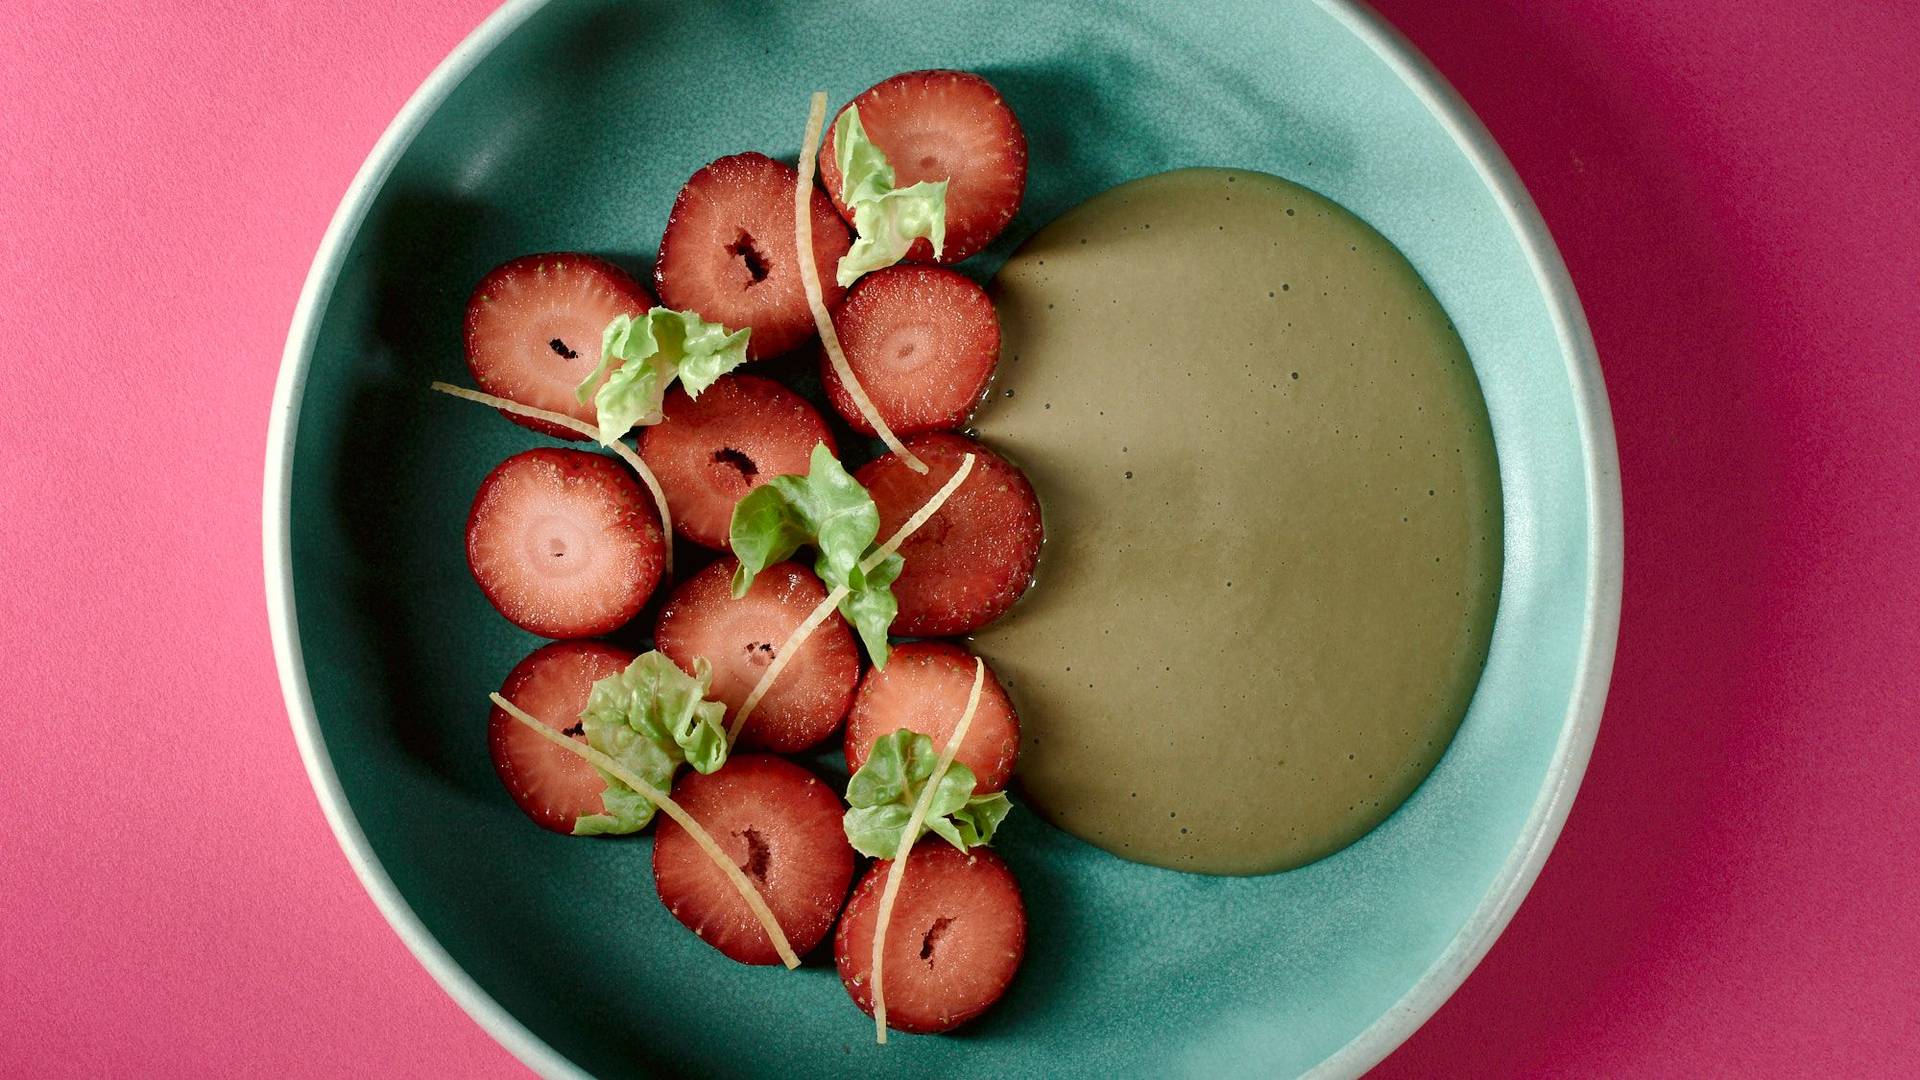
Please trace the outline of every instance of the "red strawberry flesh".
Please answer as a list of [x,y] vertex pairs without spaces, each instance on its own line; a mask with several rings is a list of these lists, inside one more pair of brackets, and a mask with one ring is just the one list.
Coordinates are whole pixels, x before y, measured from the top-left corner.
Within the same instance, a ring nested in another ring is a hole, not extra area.
[[665,399],[663,421],[644,430],[639,452],[662,486],[677,532],[688,540],[712,548],[726,550],[733,507],[747,492],[782,474],[806,474],[814,445],[822,443],[837,452],[836,441],[817,411],[802,398],[776,381],[752,375],[723,376],[695,399],[676,387]]
[[[912,849],[895,901],[884,944],[883,986],[889,1027],[914,1034],[948,1031],[979,1016],[1003,996],[1023,960],[1026,932],[1025,912],[1017,883],[1005,862],[989,849],[977,848],[963,854],[936,837],[927,837]],[[835,963],[848,994],[863,1011],[873,1015],[871,959],[880,898],[891,861],[876,861],[855,889],[835,934]]]
[[[846,897],[854,866],[854,854],[842,831],[843,803],[830,787],[801,766],[772,755],[738,755],[712,775],[684,772],[671,792],[675,800],[755,884],[796,953],[807,953],[825,939]],[[780,961],[766,930],[724,872],[678,823],[661,815],[653,848],[653,871],[660,898],[671,914],[707,943],[741,964],[771,965]]]
[[[602,335],[607,323],[620,314],[643,315],[654,303],[643,285],[611,263],[585,254],[555,253],[520,257],[495,268],[479,283],[469,301],[465,322],[466,358],[479,388],[489,394],[594,423],[597,414],[592,401],[580,403],[575,390],[600,364]],[[560,426],[503,412],[512,421],[556,437],[578,440],[584,436]]]
[[[712,667],[713,680],[709,698],[727,704],[729,723],[793,631],[828,594],[813,572],[794,562],[776,563],[760,573],[745,596],[734,600],[729,587],[737,560],[725,556],[683,582],[662,607],[655,626],[656,647],[689,672],[696,658],[705,657]],[[852,633],[837,611],[812,632],[757,705],[741,733],[742,746],[795,754],[824,740],[837,729],[853,699],[859,675],[859,656]]]
[[[655,270],[656,286],[664,306],[694,312],[731,330],[751,329],[748,359],[760,359],[785,353],[805,343],[815,332],[797,261],[794,203],[799,178],[796,169],[758,153],[743,153],[721,158],[698,170],[681,189],[670,212]],[[814,253],[826,304],[836,304],[844,292],[835,283],[834,268],[850,246],[850,234],[825,195],[816,190],[811,203]]]
[[[960,428],[985,394],[1000,353],[999,319],[985,291],[968,277],[944,267],[901,264],[870,273],[857,282],[833,316],[836,332],[852,372],[890,428],[899,436]],[[824,355],[820,373],[829,401],[851,426],[866,435],[875,432]]]
[[855,477],[873,496],[881,517],[880,536],[890,536],[950,479],[968,452],[977,455],[974,470],[941,508],[901,546],[904,569],[892,588],[900,609],[891,631],[900,636],[954,636],[974,631],[1004,614],[1031,584],[1043,538],[1041,511],[1032,487],[1020,470],[979,443],[959,435],[939,433],[908,439],[905,445],[930,466],[928,474],[916,474],[896,455],[888,454],[864,465]]
[[[601,798],[606,782],[588,762],[548,741],[497,706],[491,710],[488,729],[489,747],[495,770],[515,803],[536,823],[554,832],[571,833],[579,816],[605,813]],[[595,681],[619,673],[635,658],[632,652],[598,641],[562,641],[540,647],[514,667],[499,690],[502,697],[554,729],[572,733],[577,742],[587,741],[576,725]]]
[[[945,70],[904,72],[875,85],[853,99],[868,137],[886,156],[895,173],[897,188],[924,181],[947,180],[945,238],[939,262],[956,263],[984,249],[1014,218],[1023,197],[1027,168],[1027,141],[1018,121],[998,91],[984,78],[968,72]],[[835,161],[834,141],[830,133],[820,153],[820,179],[842,215],[851,221],[852,213],[841,198],[842,176]],[[906,257],[915,261],[931,261],[932,247],[923,239],[916,241]]]
[[[936,748],[944,748],[965,709],[974,674],[974,655],[950,642],[924,641],[895,645],[885,668],[871,668],[862,680],[847,721],[845,755],[850,773],[862,767],[875,741],[896,730],[908,729],[931,737]],[[1019,721],[1010,699],[990,668],[984,678],[979,704],[954,760],[975,772],[977,793],[1003,790],[1013,772],[1019,744]]]
[[501,615],[529,632],[552,638],[590,637],[619,628],[639,612],[663,574],[666,544],[650,499],[624,466],[600,454],[573,449],[539,448],[507,458],[484,479],[469,514],[466,538],[468,562],[476,582]]

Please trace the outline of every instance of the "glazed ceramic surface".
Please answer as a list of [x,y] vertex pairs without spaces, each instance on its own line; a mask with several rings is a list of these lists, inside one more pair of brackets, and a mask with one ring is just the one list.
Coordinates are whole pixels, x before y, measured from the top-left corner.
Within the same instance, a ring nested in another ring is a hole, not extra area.
[[[1506,923],[1557,834],[1589,752],[1611,663],[1619,600],[1620,508],[1612,433],[1589,335],[1559,258],[1518,181],[1472,116],[1420,59],[1369,13],[1337,3],[602,3],[525,0],[504,7],[438,70],[380,143],[345,200],[316,260],[289,341],[270,438],[266,513],[268,593],[288,705],[322,803],[368,888],[419,957],[477,1019],[532,1066],[549,1075],[1080,1075],[1355,1074],[1383,1056],[1446,998]],[[477,407],[428,393],[429,380],[467,381],[458,330],[468,290],[490,266],[522,252],[585,249],[645,273],[676,189],[703,162],[742,149],[794,156],[813,88],[841,101],[890,73],[931,66],[975,69],[999,86],[1028,130],[1032,168],[1025,206],[999,242],[965,268],[984,280],[1033,229],[1112,184],[1185,165],[1236,166],[1284,175],[1348,206],[1406,253],[1458,326],[1486,397],[1501,467],[1506,551],[1500,600],[1487,669],[1456,739],[1428,780],[1381,827],[1334,856],[1284,875],[1206,878],[1124,862],[1015,811],[998,844],[1021,879],[1031,919],[1026,965],[1003,1003],[960,1035],[872,1041],[872,1023],[849,1002],[825,957],[794,973],[736,966],[684,931],[653,893],[647,838],[591,842],[549,834],[528,823],[499,787],[485,750],[486,695],[537,641],[498,618],[469,579],[460,544],[469,499],[493,463],[542,439]]]

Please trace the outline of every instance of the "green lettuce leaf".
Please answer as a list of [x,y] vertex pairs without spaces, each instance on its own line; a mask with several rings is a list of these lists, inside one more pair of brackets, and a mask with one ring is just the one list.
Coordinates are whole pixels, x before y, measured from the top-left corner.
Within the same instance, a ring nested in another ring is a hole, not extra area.
[[838,606],[840,613],[856,630],[876,666],[883,668],[890,654],[888,632],[898,612],[898,604],[891,587],[903,569],[904,559],[894,552],[863,574],[856,565],[848,580],[849,594]]
[[[701,773],[712,773],[725,763],[728,747],[724,724],[725,704],[705,700],[712,674],[705,659],[696,659],[694,675],[687,675],[662,653],[651,651],[635,659],[624,671],[594,682],[580,720],[590,746],[610,756],[658,790],[667,791],[680,764],[687,763]],[[579,817],[573,830],[576,835],[617,834],[639,831],[650,822],[656,809],[650,800],[604,771],[600,772],[608,787],[601,798],[606,813]]]
[[780,476],[753,490],[736,504],[730,524],[729,545],[739,561],[731,584],[734,597],[744,596],[757,574],[773,564],[791,557],[801,546],[812,545],[816,551],[815,571],[830,589],[846,586],[848,594],[839,605],[840,613],[855,627],[877,665],[884,667],[889,653],[887,632],[898,610],[891,588],[904,562],[894,553],[864,573],[859,566],[872,549],[879,533],[879,513],[869,493],[849,474],[823,443],[815,445],[807,474]]
[[927,238],[938,258],[944,242],[947,181],[921,182],[903,189],[895,189],[895,172],[882,151],[867,137],[856,105],[849,105],[836,119],[833,135],[836,163],[842,176],[841,199],[853,212],[857,237],[836,268],[837,284],[847,288],[863,274],[900,262],[916,238]]
[[[897,855],[914,807],[938,762],[939,753],[929,736],[901,728],[875,741],[866,762],[850,779],[846,795],[849,807],[842,826],[852,847],[874,858],[892,859]],[[975,795],[976,777],[969,767],[953,761],[937,786],[921,831],[935,833],[962,851],[989,843],[1012,805],[1004,792]]]
[[[675,378],[695,398],[721,376],[745,362],[750,329],[728,332],[722,325],[706,322],[693,313],[655,307],[638,319],[624,313],[610,321],[603,333],[601,363],[575,390],[582,403],[592,397],[596,407],[600,442],[610,444],[635,427],[659,423],[665,393]],[[612,372],[596,393],[592,386],[611,368]]]

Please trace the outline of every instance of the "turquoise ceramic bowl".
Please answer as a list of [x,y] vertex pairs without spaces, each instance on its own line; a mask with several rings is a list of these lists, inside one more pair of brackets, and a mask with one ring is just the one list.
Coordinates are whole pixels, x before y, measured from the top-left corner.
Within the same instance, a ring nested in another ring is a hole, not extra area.
[[[1355,1074],[1384,1056],[1455,989],[1507,921],[1560,829],[1593,741],[1614,647],[1620,580],[1620,507],[1612,432],[1591,342],[1563,265],[1521,185],[1479,124],[1425,62],[1368,11],[1339,2],[1064,3],[522,3],[506,5],[451,56],[402,112],[361,171],[329,230],[302,295],[282,369],[270,438],[265,514],[269,601],[285,695],[315,787],[349,857],[400,935],[455,998],[516,1054],[545,1075],[1080,1075]],[[1000,1007],[956,1037],[901,1037],[881,1048],[826,962],[791,973],[728,963],[674,922],[653,894],[647,839],[583,842],[533,828],[501,791],[485,752],[485,695],[535,642],[497,617],[468,579],[460,541],[469,498],[494,462],[540,439],[473,406],[427,393],[429,379],[466,380],[458,330],[466,293],[489,266],[521,252],[584,248],[645,271],[677,187],[707,159],[746,148],[794,156],[813,88],[840,101],[894,71],[931,66],[973,68],[999,85],[1026,125],[1033,153],[1029,197],[1016,223],[971,269],[984,276],[1035,227],[1112,183],[1196,163],[1270,170],[1347,204],[1408,254],[1458,324],[1487,396],[1503,472],[1507,557],[1491,657],[1469,715],[1439,767],[1399,812],[1360,843],[1300,871],[1248,880],[1192,876],[1126,863],[1016,813],[1000,846],[1022,881],[1032,920],[1026,967]]]

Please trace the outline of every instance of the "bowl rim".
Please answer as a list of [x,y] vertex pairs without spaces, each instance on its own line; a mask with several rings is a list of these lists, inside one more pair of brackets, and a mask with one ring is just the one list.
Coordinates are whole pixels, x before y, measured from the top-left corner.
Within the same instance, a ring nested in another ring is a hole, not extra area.
[[[1493,194],[1542,289],[1565,362],[1580,435],[1589,525],[1585,616],[1573,689],[1548,771],[1516,841],[1474,910],[1432,964],[1384,1014],[1304,1075],[1317,1078],[1356,1077],[1385,1058],[1436,1011],[1483,958],[1531,888],[1563,826],[1591,755],[1614,662],[1621,605],[1623,520],[1617,450],[1608,399],[1590,329],[1567,268],[1534,201],[1484,124],[1426,57],[1380,15],[1358,0],[1314,0],[1389,65],[1444,127]],[[544,1078],[585,1078],[589,1075],[514,1017],[458,964],[413,911],[379,861],[347,800],[323,738],[306,676],[293,593],[291,542],[292,463],[301,401],[321,320],[350,246],[388,174],[437,108],[475,66],[549,0],[506,0],[437,65],[377,141],[348,187],[322,239],[297,301],[274,390],[267,439],[263,503],[264,587],[276,668],[299,752],[328,824],[362,885],[411,953],[460,1007],[517,1059]]]

